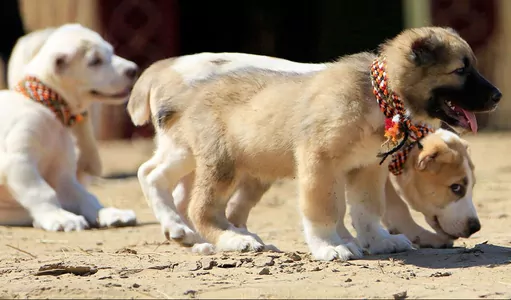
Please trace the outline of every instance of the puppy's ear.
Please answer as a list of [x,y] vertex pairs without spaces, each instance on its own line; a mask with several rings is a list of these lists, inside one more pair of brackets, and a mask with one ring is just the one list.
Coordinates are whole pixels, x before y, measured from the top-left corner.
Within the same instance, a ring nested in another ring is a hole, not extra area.
[[70,55],[65,53],[59,53],[54,56],[54,62],[55,73],[60,74],[66,69],[69,63],[70,59]]
[[460,143],[464,146],[467,151],[471,148],[470,147],[469,143],[465,140],[460,138]]
[[62,47],[53,57],[53,61],[55,72],[56,74],[60,74],[68,68],[74,58],[80,53],[81,49],[81,48],[74,47],[71,45],[67,47],[66,46]]
[[437,61],[441,50],[442,44],[438,37],[434,34],[429,36],[419,38],[413,41],[411,45],[411,58],[416,65],[419,66],[430,65]]
[[421,171],[425,170],[428,166],[429,165],[431,165],[432,161],[435,160],[438,155],[438,150],[437,152],[435,148],[435,151],[431,151],[423,150],[419,154],[417,162],[416,167],[417,170]]
[[459,156],[455,151],[450,148],[443,142],[437,142],[433,144],[425,146],[420,152],[417,158],[416,169],[420,171],[427,170],[433,172],[437,172],[442,164],[453,163]]

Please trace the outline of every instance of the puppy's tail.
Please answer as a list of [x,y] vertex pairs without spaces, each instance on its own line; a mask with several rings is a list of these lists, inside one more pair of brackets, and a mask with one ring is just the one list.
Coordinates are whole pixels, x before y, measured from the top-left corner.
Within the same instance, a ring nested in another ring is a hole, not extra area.
[[152,67],[150,67],[144,71],[134,85],[129,98],[127,106],[128,113],[134,125],[141,126],[147,123],[150,119],[151,114],[150,105],[151,79],[150,76],[147,76],[148,72],[147,71]]
[[[171,111],[167,109],[163,112],[158,107],[158,112],[151,111],[151,103],[155,100],[155,104],[161,102],[170,102],[162,99],[166,98],[165,94],[167,90],[167,86],[173,86],[171,82],[167,82],[165,74],[161,73],[171,72],[170,66],[177,57],[173,57],[158,61],[149,66],[140,76],[134,85],[129,98],[127,106],[127,110],[134,125],[139,126],[144,125],[150,121],[152,116],[160,123],[162,116],[162,112],[164,114],[163,119],[168,120],[169,114]],[[171,94],[179,91],[173,91],[171,87],[170,90]],[[155,97],[154,98],[152,102],[151,97]]]

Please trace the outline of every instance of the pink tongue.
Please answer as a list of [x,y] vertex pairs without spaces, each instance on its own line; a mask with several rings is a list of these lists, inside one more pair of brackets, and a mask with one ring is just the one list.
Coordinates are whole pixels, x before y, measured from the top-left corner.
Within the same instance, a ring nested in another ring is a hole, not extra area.
[[469,122],[470,129],[471,129],[473,133],[477,133],[478,127],[477,121],[474,113],[466,111],[467,110],[461,109],[465,116]]

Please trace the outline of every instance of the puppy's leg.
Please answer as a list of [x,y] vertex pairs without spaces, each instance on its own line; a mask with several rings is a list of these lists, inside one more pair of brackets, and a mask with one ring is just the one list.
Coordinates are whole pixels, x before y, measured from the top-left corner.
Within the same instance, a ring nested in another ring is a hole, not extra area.
[[[258,203],[265,192],[271,187],[271,183],[264,183],[260,180],[247,175],[243,177],[233,194],[228,201],[226,212],[227,218],[231,224],[239,228],[246,228],[247,219],[252,208]],[[172,193],[177,210],[182,218],[189,223],[191,228],[191,222],[188,216],[188,208],[195,177],[195,172],[192,172],[181,179]]]
[[207,241],[215,244],[215,248],[219,251],[262,251],[264,246],[260,238],[244,229],[237,228],[228,222],[225,213],[227,202],[227,196],[231,190],[234,184],[234,165],[226,156],[217,163],[197,161],[197,167],[195,171],[195,183],[191,200],[189,206],[189,215],[199,234]]
[[93,194],[89,193],[81,183],[77,179],[74,173],[68,173],[66,172],[58,179],[56,188],[62,203],[67,210],[70,210],[84,216],[91,226],[104,227],[113,227],[132,226],[136,224],[136,216],[133,210],[120,209],[113,207],[104,207]]
[[413,219],[411,215],[408,207],[404,201],[399,196],[396,192],[389,177],[386,183],[385,213],[384,214],[383,221],[384,225],[388,228],[391,233],[402,233],[415,244],[419,245],[421,247],[444,248],[453,246],[453,241],[447,238],[431,232],[418,225]]
[[[227,217],[230,223],[239,228],[246,228],[247,219],[251,210],[260,200],[262,196],[270,187],[272,183],[264,183],[257,179],[247,175],[243,177],[233,195],[230,197],[226,211]],[[196,172],[192,172],[181,179],[172,194],[178,211],[182,218],[191,225],[187,211]],[[205,243],[193,245],[193,251],[202,254],[211,254],[214,248],[212,244]],[[274,246],[272,250],[279,251]]]
[[187,223],[190,228],[193,228],[193,225],[192,225],[188,215],[188,208],[190,200],[195,178],[195,172],[191,172],[180,180],[177,185],[172,192],[172,194],[177,211],[183,220]]
[[194,170],[195,161],[189,150],[175,145],[170,141],[164,137],[160,141],[159,147],[152,158],[140,166],[138,173],[138,178],[144,195],[149,204],[152,208],[156,218],[160,222],[163,232],[167,239],[171,239],[183,245],[188,246],[202,242],[202,238],[188,226],[184,223],[177,211],[171,192],[179,181],[182,178]]
[[247,222],[251,209],[259,202],[266,191],[271,187],[271,183],[265,183],[258,179],[245,174],[239,183],[234,193],[228,201],[226,214],[230,223],[239,228],[247,228]]
[[136,217],[134,211],[130,210],[124,210],[111,207],[104,207],[95,196],[88,192],[82,184],[78,180],[76,176],[76,158],[75,153],[71,150],[73,146],[70,138],[67,142],[69,151],[63,151],[51,172],[50,178],[56,190],[60,202],[64,209],[68,210],[85,217],[89,224],[100,227],[123,226],[136,225]]
[[336,173],[330,163],[319,155],[305,149],[300,149],[297,153],[299,189],[299,203],[303,222],[305,238],[311,252],[314,258],[320,260],[331,260],[335,259],[346,260],[361,257],[362,254],[354,243],[346,244],[341,238],[337,232],[337,225],[340,213],[344,208],[341,206],[346,205],[344,201],[337,201],[337,186],[342,185],[343,177],[333,175]]
[[347,207],[346,202],[346,189],[345,180],[338,179],[335,185],[335,194],[337,195],[337,199],[339,214],[339,219],[337,223],[337,233],[343,240],[346,244],[353,243],[358,247],[358,251],[354,251],[360,254],[359,256],[362,256],[363,250],[359,244],[357,239],[353,237],[345,225],[345,220],[344,222]]
[[78,180],[83,184],[89,183],[89,175],[96,176],[101,176],[102,170],[102,165],[99,153],[93,133],[92,123],[89,115],[85,116],[83,121],[76,124],[72,127],[72,132],[76,139],[76,144],[78,149],[77,176]]
[[385,184],[388,174],[388,170],[383,166],[375,164],[348,172],[346,188],[348,201],[351,205],[350,211],[354,228],[357,232],[357,237],[361,245],[368,250],[371,254],[375,254],[399,252],[413,249],[411,243],[405,235],[392,235],[381,226],[381,216],[383,213],[383,209],[385,193]]
[[195,176],[195,172],[191,172],[180,180],[177,185],[172,192],[172,194],[177,211],[182,220],[191,230],[186,233],[189,235],[193,232],[195,240],[200,241],[192,246],[192,252],[207,255],[213,254],[215,251],[213,244],[203,241],[201,237],[196,233],[188,215],[188,208],[190,200],[194,182]]
[[87,228],[88,224],[84,217],[76,215],[63,209],[60,204],[56,191],[46,182],[39,172],[36,160],[26,155],[14,155],[7,158],[9,162],[5,167],[6,183],[12,195],[28,212],[33,220],[33,226],[39,228],[50,231],[66,231],[81,230]]

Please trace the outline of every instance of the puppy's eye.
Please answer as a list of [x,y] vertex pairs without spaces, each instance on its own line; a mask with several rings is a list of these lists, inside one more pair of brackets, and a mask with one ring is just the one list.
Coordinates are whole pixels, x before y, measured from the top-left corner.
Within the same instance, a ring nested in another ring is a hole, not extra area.
[[467,70],[467,68],[465,67],[461,67],[463,68],[459,68],[455,70],[452,72],[450,73],[453,73],[457,75],[460,75],[461,76],[466,74]]
[[103,62],[101,58],[97,57],[93,58],[89,63],[89,66],[98,66],[102,64]]
[[463,196],[465,194],[463,185],[458,184],[452,184],[450,187],[451,191],[456,195],[459,196]]

